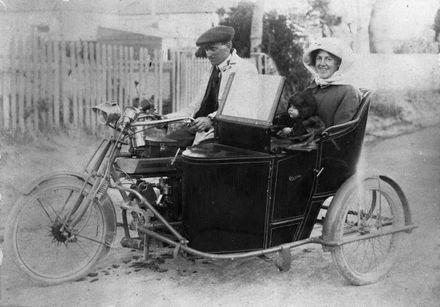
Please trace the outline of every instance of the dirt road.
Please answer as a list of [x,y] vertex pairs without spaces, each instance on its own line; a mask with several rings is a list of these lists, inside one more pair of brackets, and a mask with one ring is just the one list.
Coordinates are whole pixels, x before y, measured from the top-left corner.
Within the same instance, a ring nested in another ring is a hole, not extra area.
[[177,271],[175,262],[171,259],[152,267],[140,268],[132,266],[139,254],[125,249],[114,249],[106,259],[98,265],[95,276],[89,276],[81,281],[43,288],[34,286],[5,261],[3,268],[3,305],[12,304],[22,306],[230,306],[437,306],[440,300],[440,125],[410,134],[368,145],[363,151],[363,160],[367,169],[377,169],[397,180],[405,192],[410,203],[414,221],[420,227],[406,237],[405,247],[390,275],[385,280],[372,285],[360,287],[351,286],[338,274],[329,254],[323,252],[319,246],[305,246],[292,251],[293,261],[291,270],[281,274],[272,263],[258,258],[243,261],[229,262],[198,261],[194,263],[186,262],[180,275]]

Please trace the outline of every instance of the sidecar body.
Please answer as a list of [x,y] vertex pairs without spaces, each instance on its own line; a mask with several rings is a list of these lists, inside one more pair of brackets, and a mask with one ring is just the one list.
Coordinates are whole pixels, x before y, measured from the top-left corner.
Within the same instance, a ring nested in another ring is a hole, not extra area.
[[[277,76],[255,76],[253,81],[247,76],[235,75],[228,86],[224,99],[224,103],[217,116],[215,142],[202,144],[188,148],[182,155],[183,164],[183,225],[191,247],[208,252],[234,252],[264,249],[309,237],[324,200],[333,195],[344,182],[354,174],[362,146],[369,105],[368,93],[364,95],[359,112],[353,120],[343,125],[328,128],[314,146],[307,145],[287,146],[285,141],[277,138],[273,130],[273,119],[280,101],[284,78]],[[258,88],[262,92],[254,92]]]

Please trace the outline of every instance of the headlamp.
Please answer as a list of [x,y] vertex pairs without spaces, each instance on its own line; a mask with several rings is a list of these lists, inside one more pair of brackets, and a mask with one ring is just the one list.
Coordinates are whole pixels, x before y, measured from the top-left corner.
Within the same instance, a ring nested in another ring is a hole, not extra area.
[[121,116],[121,110],[117,102],[106,102],[93,107],[92,106],[92,110],[97,114],[98,119],[101,123],[110,125],[111,126],[115,126],[118,120]]

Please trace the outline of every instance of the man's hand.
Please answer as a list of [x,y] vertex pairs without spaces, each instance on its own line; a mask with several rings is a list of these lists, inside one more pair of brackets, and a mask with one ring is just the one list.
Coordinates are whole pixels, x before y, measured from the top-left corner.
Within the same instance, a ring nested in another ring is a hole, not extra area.
[[206,117],[199,117],[195,119],[194,120],[190,128],[192,132],[193,131],[200,132],[209,130],[212,126],[212,122],[210,118]]

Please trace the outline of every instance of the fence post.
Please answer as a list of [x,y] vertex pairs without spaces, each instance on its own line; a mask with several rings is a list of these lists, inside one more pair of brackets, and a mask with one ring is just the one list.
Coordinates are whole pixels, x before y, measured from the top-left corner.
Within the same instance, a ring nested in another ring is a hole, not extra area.
[[34,123],[34,127],[35,131],[39,132],[40,124],[40,119],[39,108],[40,100],[42,97],[41,89],[42,69],[41,60],[42,62],[42,56],[41,45],[38,40],[35,36],[33,39],[34,43],[33,42],[34,48],[32,48],[36,51],[34,59],[34,80],[33,78],[34,88],[33,86],[34,92],[33,96],[34,98],[33,103]]
[[17,51],[16,55],[17,57],[17,68],[18,72],[17,77],[17,101],[18,115],[16,112],[18,119],[18,126],[21,132],[25,132],[24,117],[24,94],[26,78],[26,75],[24,70],[25,66],[25,55],[24,44],[23,39],[19,39],[17,46]]
[[54,112],[54,124],[55,128],[59,128],[60,124],[60,105],[62,102],[60,95],[60,43],[55,41],[53,43],[53,56],[52,63],[54,75],[53,85]]
[[9,128],[9,107],[10,103],[11,81],[12,73],[10,57],[11,48],[12,40],[9,46],[8,51],[5,55],[2,65],[3,70],[2,91],[2,122],[4,130]]
[[84,128],[84,60],[84,54],[82,51],[82,42],[80,41],[75,42],[76,46],[75,51],[76,49],[76,57],[75,55],[77,69],[76,87],[78,109],[77,110],[78,115],[76,124],[79,129]]
[[111,88],[112,90],[111,78],[112,80],[111,67],[112,57],[111,46],[107,45],[106,48],[107,52],[106,61],[106,79],[107,83],[106,88],[106,97],[108,101],[111,101],[112,99],[112,93]]
[[27,36],[26,43],[26,63],[25,72],[27,76],[26,89],[25,88],[26,93],[25,94],[26,98],[25,105],[25,115],[26,127],[27,131],[35,137],[35,131],[33,127],[33,119],[32,112],[33,108],[32,106],[33,84],[32,79],[34,78],[32,68],[33,67],[32,60],[32,46],[33,42],[31,38]]
[[7,116],[6,120],[7,126],[6,128],[15,130],[16,126],[15,117],[16,93],[17,89],[16,84],[17,75],[16,58],[16,44],[15,38],[11,41],[10,50],[10,54],[9,54],[11,69],[11,77],[10,92],[8,104],[6,104],[6,108],[5,113]]
[[38,106],[39,114],[41,115],[42,119],[41,127],[44,128],[48,127],[50,122],[50,115],[49,117],[50,106],[48,100],[48,83],[47,57],[47,43],[44,41],[40,41],[40,89],[39,87],[40,94],[40,98]]
[[129,58],[128,62],[129,66],[129,78],[128,76],[129,84],[129,104],[132,99],[134,97],[132,97],[134,82],[133,78],[134,76],[134,52],[133,47],[129,47]]
[[[90,60],[89,58],[90,67],[90,71],[89,69],[90,75],[90,80],[89,78],[90,84],[90,107],[92,107],[97,104],[96,97],[96,89],[97,85],[96,80],[96,69],[97,45],[95,45],[91,42],[88,43],[89,54]],[[94,135],[96,132],[96,120],[94,112],[90,108],[90,120],[91,130]]]
[[158,86],[159,81],[158,74],[158,51],[156,48],[154,51],[154,91],[154,105],[156,110],[158,110]]
[[97,61],[98,71],[97,70],[98,87],[98,91],[99,103],[102,103],[106,101],[105,94],[106,96],[105,84],[106,86],[106,80],[105,61],[106,53],[105,46],[101,44],[98,45]]
[[171,52],[170,54],[171,74],[170,78],[171,80],[171,112],[174,112],[176,109],[176,77],[175,56],[175,52]]
[[144,60],[145,54],[144,56],[145,49],[143,48],[139,48],[139,55],[138,64],[139,70],[137,80],[139,83],[138,89],[139,91],[139,98],[141,101],[142,97],[142,93],[144,92],[144,88],[146,83],[146,81],[144,77]]
[[[99,104],[105,101],[105,99],[103,99],[104,93],[103,89],[104,77],[104,72],[102,59],[103,53],[103,45],[98,43],[96,46],[96,56],[95,77],[95,104]],[[95,113],[92,114],[92,115],[94,119],[95,123],[97,123],[97,117]],[[95,128],[97,129],[97,132],[101,131],[101,127],[95,124]]]
[[128,105],[130,105],[129,100],[130,95],[129,90],[129,82],[128,77],[129,77],[128,73],[129,61],[128,52],[128,48],[127,46],[123,46],[123,57],[122,57],[124,65],[123,68],[124,83],[123,83],[125,91],[123,98],[123,102],[122,103],[124,107]]
[[84,76],[84,83],[83,81],[84,88],[84,92],[83,90],[84,96],[83,100],[84,102],[84,124],[86,128],[91,129],[91,117],[90,115],[92,103],[91,102],[91,93],[90,89],[91,87],[90,68],[91,64],[89,58],[89,47],[88,42],[83,42],[82,45],[83,54]]
[[118,103],[124,107],[123,98],[124,95],[123,90],[123,64],[122,66],[123,58],[123,48],[120,44],[118,47],[117,45],[117,53],[118,81]]
[[51,129],[55,129],[54,112],[54,106],[55,102],[54,97],[54,77],[53,64],[52,66],[54,56],[54,52],[53,48],[54,46],[54,42],[52,41],[48,41],[47,43],[46,41],[47,51],[46,57],[47,81],[47,94],[49,107],[48,108],[48,121]]
[[116,100],[117,102],[118,96],[118,74],[117,55],[117,50],[116,45],[112,45],[112,100]]
[[172,111],[176,111],[180,109],[181,107],[181,61],[180,54],[178,53],[176,53],[176,99],[176,109]]
[[164,105],[163,98],[163,89],[164,85],[163,76],[164,76],[163,65],[164,60],[163,53],[160,49],[158,53],[159,67],[159,88],[158,86],[159,94],[158,92],[159,98],[159,106],[158,111],[161,115],[163,111],[163,103]]
[[[5,92],[5,82],[6,78],[5,63],[6,62],[5,55],[0,53],[0,110],[3,111],[3,107]],[[3,122],[4,120],[2,115],[0,115],[0,130],[3,126]]]

